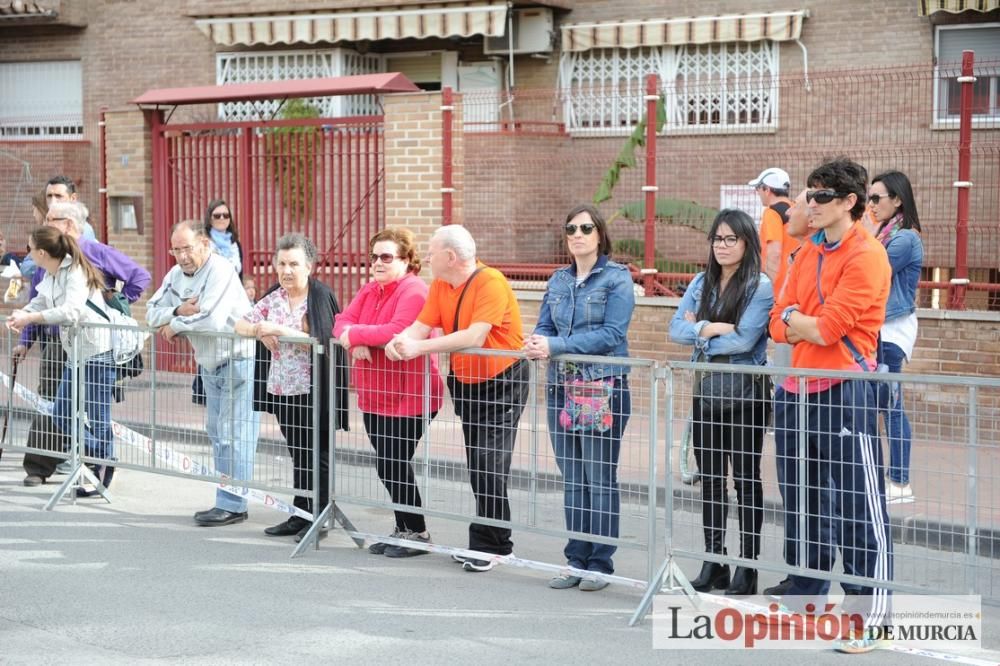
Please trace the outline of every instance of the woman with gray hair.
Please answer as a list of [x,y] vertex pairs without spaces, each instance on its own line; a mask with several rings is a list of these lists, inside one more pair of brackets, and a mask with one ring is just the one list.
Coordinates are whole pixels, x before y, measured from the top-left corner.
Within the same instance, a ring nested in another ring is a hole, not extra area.
[[[258,339],[254,386],[254,410],[274,413],[293,461],[295,489],[313,490],[313,398],[318,398],[319,411],[320,485],[317,503],[302,496],[295,496],[293,505],[316,516],[329,502],[327,485],[329,427],[347,427],[346,408],[347,364],[342,351],[335,360],[337,373],[337,415],[329,415],[326,391],[331,384],[328,355],[319,356],[319,368],[313,364],[312,347],[306,339],[311,336],[326,348],[329,344],[335,315],[341,311],[334,295],[328,286],[311,277],[317,258],[317,251],[313,243],[302,234],[290,233],[278,239],[274,265],[279,280],[234,327],[237,334]],[[300,541],[312,524],[296,515],[264,531],[269,536],[295,536]],[[319,372],[318,385],[321,395],[313,396],[314,372]],[[300,337],[304,342],[279,342],[278,337]]]

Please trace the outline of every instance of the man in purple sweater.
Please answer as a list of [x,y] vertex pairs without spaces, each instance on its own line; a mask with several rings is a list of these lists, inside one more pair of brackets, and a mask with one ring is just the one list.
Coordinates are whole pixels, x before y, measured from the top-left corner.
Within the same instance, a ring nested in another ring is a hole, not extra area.
[[[151,282],[150,273],[120,251],[94,240],[82,238],[88,215],[87,207],[77,202],[52,202],[49,207],[45,223],[74,238],[89,261],[105,275],[105,287],[111,291],[117,290],[118,282],[122,283],[121,292],[130,303],[134,303]],[[37,342],[41,348],[39,395],[52,401],[61,378],[66,360],[60,342],[58,327],[31,325],[22,331],[19,342],[12,353],[16,361],[24,359],[31,347]],[[27,441],[27,447],[62,452],[68,448],[68,438],[55,428],[48,416],[37,414],[33,418]],[[29,452],[24,458],[23,466],[27,475],[23,483],[27,486],[38,486],[54,473],[60,459]],[[39,267],[32,278],[28,299],[33,298],[46,272]]]

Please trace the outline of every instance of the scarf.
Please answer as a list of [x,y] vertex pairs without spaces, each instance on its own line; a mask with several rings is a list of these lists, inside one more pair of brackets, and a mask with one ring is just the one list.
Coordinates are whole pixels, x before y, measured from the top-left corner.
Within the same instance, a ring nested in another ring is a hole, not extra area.
[[877,240],[887,247],[893,235],[894,235],[900,230],[903,219],[902,213],[898,213],[887,221],[879,231],[877,235]]
[[237,246],[232,240],[232,234],[228,231],[222,231],[212,228],[210,231],[210,236],[217,253],[232,263],[238,272],[241,272],[241,263]]

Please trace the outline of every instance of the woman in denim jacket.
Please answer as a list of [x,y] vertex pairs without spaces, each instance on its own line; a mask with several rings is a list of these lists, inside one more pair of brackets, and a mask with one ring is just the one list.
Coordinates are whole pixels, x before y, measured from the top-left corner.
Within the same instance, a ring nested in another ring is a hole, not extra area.
[[[628,268],[609,259],[611,244],[604,219],[593,205],[582,205],[571,210],[566,219],[565,231],[572,264],[556,271],[549,280],[534,333],[526,340],[524,349],[530,359],[550,358],[547,377],[547,423],[556,459],[564,481],[565,520],[568,531],[618,538],[620,499],[616,476],[622,436],[631,413],[631,398],[627,379],[628,367],[611,362],[613,357],[628,357],[627,332],[634,308],[634,287]],[[579,570],[610,574],[614,571],[612,557],[617,547],[571,538],[563,551],[569,566]],[[608,584],[569,571],[550,580],[549,587],[563,590],[579,585],[581,590],[596,592]],[[558,361],[561,354],[594,355],[608,357],[606,361],[582,363]]]
[[[670,326],[670,337],[674,342],[694,346],[693,360],[765,366],[769,316],[774,300],[772,283],[760,270],[760,250],[758,234],[751,218],[739,209],[725,209],[718,214],[709,233],[710,249],[707,270],[694,278],[686,291]],[[754,396],[738,405],[723,419],[705,412],[697,393],[693,401],[693,445],[702,485],[703,527],[707,553],[725,554],[725,531],[729,501],[726,489],[727,466],[731,461],[739,508],[740,557],[754,561],[760,553],[760,536],[763,519],[763,489],[760,474],[760,464],[766,421],[771,408],[769,392],[766,381],[754,381]],[[739,565],[731,579],[729,566],[713,562],[705,562],[698,577],[691,583],[695,590],[705,592],[720,588],[730,595],[756,594],[757,570]]]
[[[878,350],[878,361],[887,365],[890,372],[900,373],[911,357],[917,334],[916,293],[923,262],[923,252],[918,214],[910,182],[902,172],[888,171],[873,178],[869,193],[869,207],[879,225],[875,235],[886,248],[892,270],[892,280]],[[878,405],[885,418],[890,455],[889,482],[886,489],[887,503],[906,503],[915,501],[909,482],[911,427],[903,407],[901,391],[897,383],[891,387],[880,383]]]

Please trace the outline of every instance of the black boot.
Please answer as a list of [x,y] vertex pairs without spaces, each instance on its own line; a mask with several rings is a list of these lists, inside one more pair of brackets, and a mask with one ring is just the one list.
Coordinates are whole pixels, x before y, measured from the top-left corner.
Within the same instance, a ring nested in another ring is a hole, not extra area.
[[735,569],[730,585],[729,585],[725,592],[726,596],[741,595],[755,595],[757,591],[757,570],[746,567],[740,566]]
[[702,592],[708,592],[714,589],[724,589],[728,587],[730,583],[730,566],[717,563],[708,562],[704,562],[699,576],[691,583],[695,591]]

